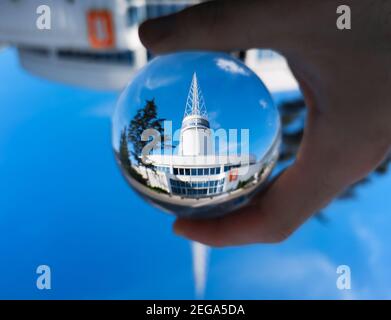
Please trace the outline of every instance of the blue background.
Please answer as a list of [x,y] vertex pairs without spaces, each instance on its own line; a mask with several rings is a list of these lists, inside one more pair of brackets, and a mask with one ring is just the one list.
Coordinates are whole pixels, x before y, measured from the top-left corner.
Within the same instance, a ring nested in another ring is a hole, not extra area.
[[[146,204],[125,183],[114,160],[111,145],[111,116],[118,94],[89,91],[49,82],[29,75],[19,67],[15,51],[7,49],[0,52],[0,298],[66,299],[107,298],[132,299],[195,298],[190,243],[174,235],[171,230],[173,218]],[[332,203],[324,212],[326,220],[311,219],[286,242],[276,245],[254,245],[242,247],[211,250],[205,299],[316,298],[391,298],[391,287],[389,267],[391,256],[388,247],[390,240],[389,223],[391,174],[383,176],[374,177],[373,182],[358,188],[356,198]],[[352,291],[341,291],[336,288],[337,265],[349,264],[352,274]],[[52,289],[39,291],[36,287],[36,267],[42,264],[50,265],[52,273]]]

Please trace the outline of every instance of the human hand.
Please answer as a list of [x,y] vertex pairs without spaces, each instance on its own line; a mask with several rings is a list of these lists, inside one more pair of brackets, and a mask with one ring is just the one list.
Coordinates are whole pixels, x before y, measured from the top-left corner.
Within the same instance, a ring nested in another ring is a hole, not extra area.
[[254,197],[249,205],[224,217],[206,220],[178,219],[174,226],[175,233],[211,246],[224,246],[263,242],[279,242],[285,239],[313,214],[326,205],[346,188],[364,177],[381,163],[391,148],[391,52],[387,34],[387,17],[391,11],[391,3],[369,1],[344,1],[352,10],[352,29],[341,31],[336,28],[336,8],[340,3],[335,0],[319,0],[231,1],[227,0],[209,2],[189,8],[177,14],[148,21],[140,27],[140,37],[145,46],[155,53],[183,50],[217,50],[228,51],[252,48],[270,48],[284,54],[301,87],[308,109],[308,115],[303,138],[295,163],[280,175],[265,192]]

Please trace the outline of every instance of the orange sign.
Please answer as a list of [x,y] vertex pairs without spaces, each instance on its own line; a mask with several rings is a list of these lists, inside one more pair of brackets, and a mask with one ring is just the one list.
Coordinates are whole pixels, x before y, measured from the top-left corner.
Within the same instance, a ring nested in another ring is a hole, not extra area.
[[229,182],[236,181],[238,176],[238,169],[232,169],[229,174]]
[[101,49],[105,49],[114,47],[115,41],[114,29],[112,17],[110,11],[106,10],[90,10],[87,15],[88,36],[90,44],[93,48]]

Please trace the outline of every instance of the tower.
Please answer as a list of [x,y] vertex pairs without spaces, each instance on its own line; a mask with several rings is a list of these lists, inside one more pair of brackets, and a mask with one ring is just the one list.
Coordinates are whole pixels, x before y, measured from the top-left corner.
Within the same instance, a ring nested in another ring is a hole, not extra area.
[[181,129],[180,142],[180,151],[182,156],[204,156],[212,154],[212,141],[210,128],[207,111],[201,90],[198,81],[196,73],[194,72],[188,95]]

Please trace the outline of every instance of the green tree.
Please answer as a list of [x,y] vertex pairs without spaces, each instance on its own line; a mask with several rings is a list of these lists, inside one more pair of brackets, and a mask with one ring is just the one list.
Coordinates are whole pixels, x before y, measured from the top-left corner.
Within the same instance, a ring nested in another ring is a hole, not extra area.
[[131,152],[135,160],[140,164],[142,160],[140,158],[143,149],[150,141],[142,141],[141,137],[143,132],[148,129],[154,129],[158,131],[162,137],[163,132],[163,128],[162,123],[165,119],[159,119],[157,112],[157,107],[155,103],[155,99],[150,100],[146,100],[145,106],[138,110],[136,114],[129,124],[127,137],[129,142],[133,145],[133,149]]
[[121,130],[120,142],[119,155],[119,159],[123,167],[126,172],[129,172],[131,167],[130,155],[128,147],[127,134],[127,129],[126,125],[122,131]]

